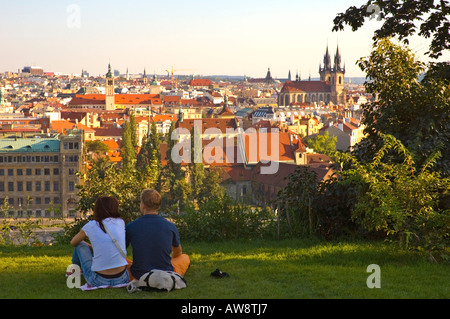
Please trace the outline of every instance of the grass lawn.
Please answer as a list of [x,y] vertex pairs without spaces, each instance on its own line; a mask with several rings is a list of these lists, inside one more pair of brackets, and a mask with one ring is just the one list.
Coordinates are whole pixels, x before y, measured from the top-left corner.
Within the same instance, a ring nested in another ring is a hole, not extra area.
[[[124,299],[262,299],[343,298],[347,299],[360,298],[399,298],[412,299],[419,298],[450,299],[449,264],[431,264],[425,257],[412,252],[401,251],[395,245],[381,242],[325,242],[309,240],[263,241],[237,241],[210,243],[183,243],[183,250],[191,257],[191,266],[185,277],[189,286],[185,289],[171,292],[137,292],[131,295],[124,289],[102,289],[86,292],[76,289],[67,288],[64,274],[67,266],[71,264],[72,247],[63,245],[36,247],[0,247],[0,298],[26,299],[31,298],[60,299],[93,298]],[[372,273],[365,272],[370,264],[380,265],[381,275],[381,288],[368,289],[366,281]],[[229,273],[229,278],[217,279],[209,276],[216,268]]]

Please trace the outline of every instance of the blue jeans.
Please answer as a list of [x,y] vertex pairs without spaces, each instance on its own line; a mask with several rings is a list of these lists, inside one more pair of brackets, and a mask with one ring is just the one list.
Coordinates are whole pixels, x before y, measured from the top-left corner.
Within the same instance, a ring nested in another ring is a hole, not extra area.
[[75,247],[72,258],[72,263],[77,265],[81,267],[84,277],[86,281],[89,285],[93,287],[106,286],[113,286],[121,284],[125,284],[129,283],[129,277],[128,268],[119,278],[105,278],[100,275],[96,272],[91,270],[93,255],[89,247],[85,242],[81,242]]

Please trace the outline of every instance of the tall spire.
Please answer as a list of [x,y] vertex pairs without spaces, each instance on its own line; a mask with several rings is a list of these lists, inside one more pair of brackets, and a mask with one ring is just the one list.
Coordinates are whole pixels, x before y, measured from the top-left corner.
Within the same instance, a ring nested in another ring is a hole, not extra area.
[[109,62],[108,67],[108,71],[106,75],[107,78],[112,78],[113,76],[111,70],[111,65]]
[[324,69],[326,70],[330,70],[331,68],[331,59],[329,53],[328,45],[327,43],[326,52],[324,56]]
[[266,80],[271,80],[272,79],[271,74],[270,68],[269,66],[266,76]]
[[335,70],[340,70],[341,68],[341,56],[340,54],[338,45],[337,44],[336,55],[335,53],[334,63],[335,65],[334,66]]

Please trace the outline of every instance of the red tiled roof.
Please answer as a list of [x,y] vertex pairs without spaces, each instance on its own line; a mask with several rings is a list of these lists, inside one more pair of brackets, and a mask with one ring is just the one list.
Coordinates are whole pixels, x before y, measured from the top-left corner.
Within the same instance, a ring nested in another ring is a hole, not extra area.
[[[115,104],[153,104],[158,105],[162,104],[161,98],[159,94],[114,94]],[[87,95],[76,94],[69,103],[69,105],[90,105],[105,104],[105,94],[85,94]]]
[[190,87],[191,86],[208,86],[213,85],[213,82],[211,80],[207,79],[194,79],[189,82]]
[[75,123],[71,121],[63,120],[55,120],[50,123],[51,129],[58,131],[59,133],[63,133],[67,130],[70,130],[76,127],[78,129],[88,131],[95,131],[91,128],[90,128],[83,124],[79,123]]
[[152,116],[152,120],[156,122],[174,121],[177,121],[177,116],[174,114],[156,114]]
[[115,151],[117,151],[120,147],[119,143],[114,140],[103,140],[105,141],[100,141],[103,143],[108,146],[110,150]]
[[[253,168],[252,175],[252,180],[266,185],[270,185],[276,187],[283,188],[287,186],[289,181],[288,176],[294,173],[299,165],[284,163],[279,163],[278,170],[276,174],[261,174],[261,166],[265,166],[265,164],[259,163]],[[310,170],[316,173],[317,177],[317,182],[328,179],[332,175],[334,171],[329,167],[314,167],[308,166]]]
[[[290,141],[290,134],[287,132],[278,132],[278,141],[274,132],[262,133],[258,131],[254,133],[248,134],[244,138],[245,154],[248,163],[255,164],[263,160],[272,160],[281,162],[290,161],[295,161],[295,156],[293,148]],[[278,143],[278,147],[272,147],[272,138],[274,142]],[[278,151],[278,155],[272,153]]]
[[281,93],[288,92],[331,92],[331,87],[329,82],[327,81],[286,81],[281,90]]
[[231,180],[235,182],[244,181],[249,181],[251,180],[252,170],[247,169],[242,165],[237,165],[239,166],[222,167],[222,170],[228,175]]
[[162,104],[161,98],[159,94],[117,94],[113,97],[115,97],[115,104]]
[[94,128],[96,136],[114,136],[121,137],[122,135],[122,128]]
[[182,105],[195,105],[199,103],[194,99],[181,99],[180,102]]
[[196,125],[201,123],[202,133],[203,134],[207,128],[218,128],[221,132],[225,134],[227,128],[237,129],[237,123],[235,118],[225,119],[227,118],[206,118],[204,119],[186,119],[182,122],[178,121],[176,125],[179,128],[185,128],[190,132],[193,127],[195,122]]
[[164,95],[163,98],[164,103],[172,103],[179,104],[181,99],[180,100],[180,96],[175,95],[177,96]]

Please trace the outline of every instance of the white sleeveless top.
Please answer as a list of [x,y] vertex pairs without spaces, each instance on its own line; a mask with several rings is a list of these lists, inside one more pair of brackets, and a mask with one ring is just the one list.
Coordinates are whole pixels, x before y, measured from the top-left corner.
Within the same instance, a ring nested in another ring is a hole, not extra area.
[[[100,271],[123,266],[128,264],[125,258],[123,258],[121,254],[113,242],[110,236],[101,229],[97,221],[91,220],[82,229],[89,238],[93,249],[93,260],[91,270],[94,271]],[[117,241],[124,252],[126,252],[125,239],[125,222],[120,218],[107,218],[103,220],[103,224],[108,228]]]

